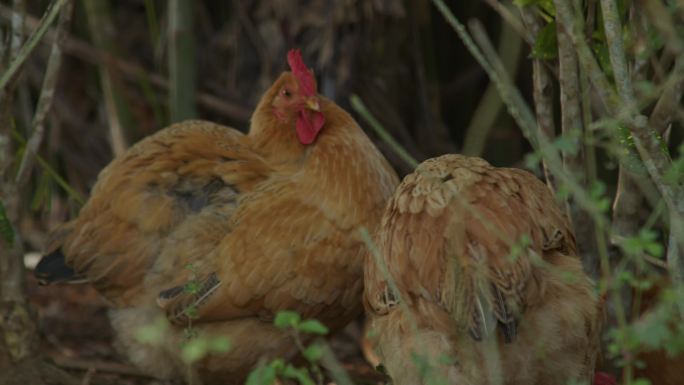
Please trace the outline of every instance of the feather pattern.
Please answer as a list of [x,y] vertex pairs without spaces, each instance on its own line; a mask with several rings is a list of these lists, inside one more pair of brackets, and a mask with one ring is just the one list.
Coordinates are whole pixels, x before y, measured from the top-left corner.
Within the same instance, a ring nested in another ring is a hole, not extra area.
[[[291,354],[295,349],[287,332],[273,327],[272,318],[279,310],[294,310],[306,318],[317,318],[332,329],[341,327],[362,311],[361,299],[364,244],[356,232],[362,226],[374,231],[386,202],[398,181],[395,172],[351,116],[331,101],[318,95],[320,113],[325,115],[325,126],[311,145],[303,145],[297,138],[295,120],[284,120],[273,114],[271,104],[285,84],[294,83],[293,74],[284,73],[264,95],[252,118],[252,126],[247,136],[234,129],[203,121],[180,122],[145,139],[111,162],[100,174],[89,199],[77,218],[55,231],[49,250],[61,250],[67,273],[86,277],[112,304],[111,316],[120,344],[138,366],[160,377],[194,374],[206,382],[225,383],[227,377],[239,381],[260,358]],[[161,315],[176,325],[190,322],[203,335],[228,337],[236,348],[225,354],[213,354],[189,370],[180,359],[178,346],[183,338],[182,327],[172,327],[163,347],[149,347],[137,341],[135,332]]]
[[[493,338],[500,341],[504,363],[513,372],[537,365],[538,355],[524,350],[538,337],[551,348],[568,354],[561,361],[568,364],[569,373],[559,372],[561,379],[586,379],[593,369],[597,346],[598,308],[591,282],[582,271],[573,234],[569,223],[545,185],[528,172],[516,169],[495,168],[482,159],[455,155],[447,155],[425,161],[411,174],[405,177],[388,203],[376,241],[388,276],[371,258],[367,259],[365,273],[365,302],[371,316],[371,324],[379,335],[378,349],[396,384],[420,384],[409,358],[398,353],[416,350],[436,355],[445,354],[455,356],[460,365],[445,368],[443,374],[453,383],[488,384],[481,359],[469,356],[486,347],[481,341]],[[541,381],[545,369],[541,367],[511,377],[504,384],[556,383]],[[381,294],[389,284],[392,279],[398,290],[397,296],[406,306],[391,306]],[[547,330],[561,327],[562,323],[574,325],[578,329],[560,336]],[[423,339],[431,340],[438,337],[453,344],[446,349],[437,343],[421,345],[417,341]],[[574,283],[567,283],[562,273],[579,275]],[[549,322],[537,331],[530,328],[538,322]],[[560,315],[548,316],[548,308],[556,309]],[[475,381],[472,373],[480,373],[483,377]],[[565,342],[557,341],[570,335]]]

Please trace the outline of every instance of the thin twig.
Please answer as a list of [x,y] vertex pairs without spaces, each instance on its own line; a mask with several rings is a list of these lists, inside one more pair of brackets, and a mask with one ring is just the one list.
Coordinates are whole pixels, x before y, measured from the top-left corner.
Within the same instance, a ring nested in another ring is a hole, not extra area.
[[51,357],[55,362],[56,365],[63,368],[74,369],[87,371],[93,369],[98,372],[119,374],[124,375],[141,377],[154,378],[132,366],[115,362],[81,360],[65,357],[60,355]]
[[653,110],[649,119],[649,126],[656,131],[662,137],[665,133],[681,105],[680,102],[684,87],[684,59],[681,55],[677,57],[672,70],[673,75],[671,82],[665,86],[660,97],[657,102]]
[[74,3],[73,0],[66,0],[62,9],[57,27],[56,36],[53,43],[41,91],[35,112],[32,125],[32,133],[25,148],[24,155],[18,172],[15,181],[18,189],[22,189],[29,177],[35,161],[35,157],[42,142],[45,126],[45,121],[51,108],[60,71],[62,59],[62,46],[65,34],[69,27]]
[[[581,102],[580,79],[577,57],[572,43],[568,37],[564,20],[558,20],[557,25],[561,118],[561,129],[563,136],[567,139],[573,139],[576,149],[574,154],[567,151],[562,153],[564,166],[567,170],[584,188],[588,187],[584,155],[584,143],[583,139],[585,131]],[[577,206],[576,202],[571,199],[568,203],[569,216],[573,223],[577,238],[577,242],[579,247],[585,269],[594,277],[598,276],[599,262],[595,239],[597,234],[589,214]],[[607,265],[602,271],[609,273]],[[554,0],[555,3],[568,0]]]
[[[539,132],[536,135],[545,135],[548,140],[553,140],[556,134],[553,99],[553,82],[542,60],[540,59],[533,59],[533,96],[538,127]],[[541,23],[537,15],[531,11],[529,7],[522,7],[521,12],[524,22],[532,35],[536,36],[541,28]],[[550,171],[547,161],[543,159],[542,166],[547,184],[553,193],[556,191],[557,183],[553,175]]]
[[[490,83],[487,88],[472,116],[470,123],[466,131],[462,152],[466,155],[481,156],[484,151],[489,134],[495,123],[503,106],[502,101],[495,84]],[[502,59],[510,77],[514,78],[516,74],[518,67],[522,45],[521,40],[516,34],[512,33],[512,28],[507,24],[503,24],[497,50],[498,54]]]
[[26,2],[23,0],[16,0],[13,2],[14,12],[14,16],[11,22],[11,31],[9,40],[8,61],[13,60],[18,57],[24,40],[24,25],[26,22]]
[[[44,159],[40,155],[36,154],[36,159],[41,166],[53,179],[67,194],[71,198],[75,201],[81,206],[85,203],[85,199],[64,180],[54,168]],[[26,140],[15,129],[12,133],[13,139],[17,141],[21,146],[26,146]]]
[[50,25],[58,15],[59,11],[66,1],[67,0],[54,0],[49,6],[40,22],[38,27],[22,47],[10,64],[8,69],[0,78],[0,91],[2,91],[11,79],[21,67],[38,43],[44,36]]
[[616,2],[612,0],[601,0],[604,24],[611,62],[618,93],[629,114],[629,127],[638,151],[651,177],[661,193],[672,214],[672,221],[670,233],[671,241],[667,256],[673,281],[678,284],[684,284],[684,257],[677,251],[682,250],[681,244],[678,246],[676,241],[672,241],[672,237],[680,233],[682,226],[681,219],[684,212],[684,202],[679,201],[684,198],[682,187],[667,181],[664,176],[669,169],[671,164],[668,154],[663,151],[655,132],[649,130],[646,118],[639,114],[633,88],[627,66],[623,44],[622,29]]
[[415,168],[418,164],[417,160],[410,155],[382,126],[366,107],[357,95],[351,95],[350,102],[355,111],[361,115],[370,125],[379,137],[393,149],[398,156],[413,168]]
[[534,46],[536,31],[524,27],[523,22],[505,5],[497,0],[484,0],[486,4],[490,6],[494,10],[512,27],[515,32],[527,42],[530,46]]
[[[635,145],[645,166],[671,211],[680,214],[684,211],[684,199],[680,199],[683,195],[680,187],[673,182],[665,180],[663,176],[669,167],[671,162],[667,154],[661,151],[661,143],[657,136],[648,130],[646,118],[639,114],[630,91],[624,95],[629,102],[624,105],[611,86],[605,74],[601,69],[582,35],[582,17],[577,15],[571,8],[569,2],[560,1],[556,6],[557,18],[569,27],[568,33],[576,47],[580,63],[587,72],[595,90],[612,115],[624,122],[632,134]],[[616,57],[616,62],[619,68],[615,73],[616,77],[627,73],[624,63],[624,51],[621,41],[622,37],[621,33],[615,30],[620,24],[617,18],[617,10],[608,9],[608,14],[604,13],[604,22],[607,26],[606,30],[611,29],[608,46],[612,46],[611,41],[616,41],[620,48],[612,48],[610,52],[615,56],[622,56],[622,60]],[[632,88],[625,85],[628,80],[620,79],[621,89],[628,90]]]
[[606,218],[602,214],[595,201],[589,197],[586,191],[569,175],[563,169],[561,160],[556,150],[545,137],[537,135],[537,123],[529,107],[520,93],[506,73],[505,69],[488,39],[483,27],[478,23],[473,23],[474,36],[480,44],[482,50],[477,46],[464,27],[447,7],[442,0],[431,0],[459,36],[466,47],[486,72],[492,81],[496,84],[509,112],[521,129],[523,134],[533,147],[537,151],[547,160],[552,171],[574,196],[582,207],[591,213],[595,221],[602,224],[606,222]]

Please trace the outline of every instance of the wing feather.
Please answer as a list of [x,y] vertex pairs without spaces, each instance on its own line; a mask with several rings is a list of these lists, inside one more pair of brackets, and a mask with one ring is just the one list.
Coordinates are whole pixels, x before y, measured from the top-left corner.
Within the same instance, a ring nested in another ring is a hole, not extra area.
[[543,289],[534,277],[535,263],[542,263],[545,256],[555,251],[575,252],[576,248],[569,223],[544,184],[531,174],[522,170],[494,168],[482,159],[453,155],[447,155],[424,162],[402,182],[387,207],[380,232],[376,238],[382,262],[388,268],[389,278],[375,263],[367,262],[365,301],[369,308],[379,314],[385,313],[396,304],[387,300],[388,280],[393,279],[399,291],[397,296],[410,303],[416,297],[427,299],[440,305],[475,339],[480,339],[494,328],[489,325],[488,316],[498,325],[507,343],[513,340],[517,330],[517,321],[524,309],[535,302]]
[[[195,121],[172,126],[138,143],[122,156],[116,159],[101,172],[90,199],[82,209],[78,218],[69,223],[68,231],[61,232],[52,243],[52,248],[60,249],[65,256],[65,262],[80,275],[85,275],[108,299],[121,306],[134,302],[144,291],[145,274],[155,263],[164,250],[167,238],[188,222],[198,222],[193,219],[204,211],[214,211],[214,207],[233,206],[240,191],[251,188],[255,180],[263,180],[269,169],[251,152],[245,150],[244,135],[230,128],[207,122]],[[208,237],[200,237],[205,242],[217,242]],[[209,223],[217,223],[224,218],[217,218]],[[229,176],[225,174],[226,170],[233,171]]]

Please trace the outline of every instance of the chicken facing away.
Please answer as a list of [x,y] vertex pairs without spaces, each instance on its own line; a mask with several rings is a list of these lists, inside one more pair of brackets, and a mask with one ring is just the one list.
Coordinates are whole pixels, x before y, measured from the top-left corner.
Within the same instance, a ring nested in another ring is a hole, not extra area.
[[369,318],[368,334],[382,363],[396,385],[440,384],[469,385],[566,385],[571,379],[591,383],[599,342],[601,308],[591,281],[583,272],[571,228],[546,186],[531,174],[523,170],[493,167],[482,159],[457,155],[446,155],[423,162],[413,174],[406,176],[387,205],[376,240],[377,252],[366,259],[364,301]]
[[[195,383],[239,383],[259,359],[292,354],[295,346],[287,333],[272,326],[273,315],[284,309],[295,310],[307,318],[317,318],[333,329],[343,326],[362,311],[363,264],[365,245],[357,235],[359,226],[376,229],[385,204],[399,180],[394,171],[351,116],[333,102],[317,94],[315,80],[296,50],[287,55],[291,71],[283,73],[263,96],[252,117],[249,134],[205,121],[191,121],[175,124],[139,142],[103,169],[88,201],[77,217],[54,232],[47,254],[36,268],[36,276],[45,283],[60,281],[85,281],[93,284],[112,304],[110,316],[119,344],[131,361],[147,372],[162,378],[181,378],[186,374]],[[184,331],[190,323],[200,338],[228,337],[233,347],[228,353],[212,354],[188,370],[180,357]],[[155,322],[162,315],[173,325],[166,331],[161,346],[140,343],[136,337],[140,328]]]

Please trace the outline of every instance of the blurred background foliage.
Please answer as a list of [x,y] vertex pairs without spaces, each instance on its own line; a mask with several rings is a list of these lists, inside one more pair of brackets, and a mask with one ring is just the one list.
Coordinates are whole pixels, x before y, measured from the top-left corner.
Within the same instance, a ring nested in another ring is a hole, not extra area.
[[[414,168],[372,130],[366,115],[371,114],[410,156],[419,161],[441,154],[459,152],[483,157],[496,166],[526,167],[544,177],[541,152],[535,152],[485,71],[437,8],[430,0],[243,0],[223,1],[155,0],[75,0],[71,24],[62,41],[63,58],[42,143],[38,147],[39,163],[21,190],[18,208],[5,201],[26,250],[42,250],[49,229],[76,213],[100,170],[115,156],[140,139],[176,121],[200,117],[247,131],[250,114],[262,93],[285,67],[286,52],[293,47],[301,48],[306,62],[315,70],[320,92],[355,114],[349,98],[357,94],[369,112],[356,117],[402,176]],[[492,41],[491,50],[500,58],[499,75],[506,75],[535,112],[539,127],[598,209],[595,216],[577,208],[574,198],[569,200],[581,247],[585,248],[587,269],[598,277],[600,257],[609,257],[612,264],[602,261],[602,294],[613,288],[624,297],[628,318],[638,320],[640,303],[652,306],[666,267],[665,258],[672,208],[662,203],[660,184],[648,177],[628,123],[605,101],[581,55],[567,60],[569,36],[559,36],[558,0],[453,0],[443,2],[460,21],[465,22],[482,47],[482,30]],[[638,113],[649,117],[650,135],[671,161],[663,178],[673,186],[681,186],[683,163],[680,152],[684,131],[684,111],[680,101],[684,76],[684,3],[680,0],[614,0],[623,29],[620,34]],[[10,93],[2,95],[2,128],[14,139],[4,144],[3,164],[16,173],[25,143],[32,134],[37,102],[42,91],[55,31],[50,29],[12,80]],[[682,296],[670,293],[664,307],[650,317],[658,320],[628,328],[611,309],[611,325],[621,325],[613,334],[609,352],[618,366],[638,361],[626,352],[667,348],[674,355],[683,349],[682,334],[667,326],[683,313],[672,306],[682,302]],[[609,88],[621,91],[622,74],[617,74],[599,0],[566,1],[581,7],[583,36]],[[4,72],[17,39],[21,41],[37,28],[51,0],[0,0],[0,22]],[[581,68],[574,98],[580,107],[575,115],[562,109],[569,94],[564,64],[573,62]],[[561,182],[555,186],[561,200],[574,196]],[[632,309],[634,290],[647,293]],[[616,104],[629,111],[627,98]],[[0,223],[0,231],[12,225]]]

